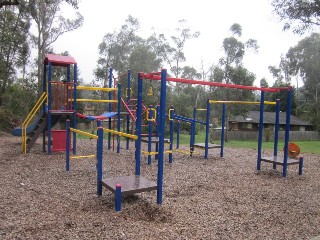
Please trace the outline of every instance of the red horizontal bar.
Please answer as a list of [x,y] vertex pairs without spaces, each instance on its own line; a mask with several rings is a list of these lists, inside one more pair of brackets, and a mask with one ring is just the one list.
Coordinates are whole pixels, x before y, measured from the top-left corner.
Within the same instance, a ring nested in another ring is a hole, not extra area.
[[[211,82],[200,80],[196,80],[177,78],[167,77],[167,81],[170,82],[177,82],[189,84],[194,84],[212,86],[230,88],[239,89],[254,90],[258,90],[268,92],[278,92],[282,90],[287,90],[291,89],[291,87],[271,88],[265,88],[250,86],[241,85],[233,84],[229,84],[217,82]],[[145,79],[154,80],[161,80],[161,76],[157,75],[155,75],[148,73],[150,74],[144,74],[141,76]]]

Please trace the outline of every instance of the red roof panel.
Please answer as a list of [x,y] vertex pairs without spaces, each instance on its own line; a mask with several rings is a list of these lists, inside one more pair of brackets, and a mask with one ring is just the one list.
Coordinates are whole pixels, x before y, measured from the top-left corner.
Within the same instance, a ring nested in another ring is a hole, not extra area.
[[44,60],[44,63],[47,64],[50,62],[53,66],[66,66],[70,64],[75,64],[77,63],[74,58],[70,56],[66,56],[51,54],[46,54],[46,56]]

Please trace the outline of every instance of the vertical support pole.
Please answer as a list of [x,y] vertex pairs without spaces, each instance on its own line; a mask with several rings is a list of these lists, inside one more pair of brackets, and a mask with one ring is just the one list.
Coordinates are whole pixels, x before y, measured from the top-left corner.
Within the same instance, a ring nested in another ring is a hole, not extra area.
[[115,211],[119,212],[120,210],[121,212],[121,184],[116,184],[115,205]]
[[[109,70],[109,86],[107,87],[111,88],[112,86],[112,74],[113,70],[111,67]],[[111,148],[111,134],[109,131],[108,136],[108,150],[112,149]],[[112,110],[112,103],[108,103],[108,111],[111,112]],[[110,129],[112,128],[111,119],[110,117],[108,123],[108,128]],[[112,98],[112,93],[110,90],[108,94],[108,99],[111,100]]]
[[[127,79],[127,101],[128,103],[131,97],[131,81],[130,83],[131,75],[130,70],[128,70]],[[127,123],[126,126],[126,132],[129,133],[130,131],[130,118],[129,113],[126,118]],[[129,143],[130,139],[128,138],[126,138],[126,150],[130,149],[129,148]]]
[[195,138],[196,124],[196,109],[194,106],[193,113],[193,119],[191,123],[191,129],[190,144],[190,155],[191,157],[194,151]]
[[70,121],[68,118],[66,121],[66,171],[69,171],[70,169]]
[[[118,116],[117,119],[117,131],[119,131],[120,133],[121,128],[120,130],[121,124],[120,112],[121,106],[121,91],[122,87],[121,83],[118,82],[117,86],[118,88],[118,92],[117,96],[118,94],[117,101],[118,99],[117,108],[118,109],[117,116]],[[117,135],[117,153],[120,153],[120,137],[121,136]]]
[[173,157],[172,151],[173,147],[173,137],[174,127],[173,116],[174,112],[174,108],[172,105],[170,108],[171,110],[169,114],[170,124],[170,144],[169,151],[170,149],[169,156],[169,163],[172,163]]
[[[42,91],[45,92],[47,91],[46,88],[47,87],[46,82],[46,78],[47,70],[45,62],[43,65],[43,78]],[[46,152],[45,141],[45,128],[42,132],[43,144],[42,143],[43,147],[43,152]],[[47,100],[43,102],[42,109],[42,116],[46,111],[46,105],[48,101],[48,99],[45,99]]]
[[284,151],[283,169],[283,177],[286,177],[287,171],[288,150],[288,147],[290,135],[290,123],[291,105],[291,98],[292,92],[291,87],[290,87],[287,92],[287,100],[286,117],[286,127],[285,134]]
[[177,138],[176,142],[177,140],[176,144],[176,148],[179,149],[180,141],[180,130],[181,126],[180,121],[178,121],[176,122],[177,126]]
[[98,137],[97,142],[97,155],[96,153],[97,161],[97,195],[100,196],[102,195],[102,184],[103,166],[103,129],[102,127],[98,127],[97,133]]
[[158,169],[157,190],[157,204],[162,204],[162,198],[163,178],[163,168],[164,148],[164,141],[165,125],[166,111],[165,113],[166,107],[166,87],[167,71],[166,69],[162,69],[161,74],[161,79],[160,100],[160,105],[159,122],[160,126],[159,139],[159,146],[158,165]]
[[207,101],[206,119],[206,125],[205,142],[205,151],[204,158],[207,159],[208,159],[209,140],[210,124],[210,107],[209,98]]
[[139,72],[138,75],[138,99],[137,103],[136,122],[136,133],[138,137],[138,138],[136,141],[135,158],[136,162],[135,171],[135,175],[140,175],[141,148],[141,133],[142,113],[142,95],[143,81],[142,77],[143,73]]
[[[73,128],[76,128],[77,126],[76,116],[77,104],[77,64],[74,64],[74,79],[73,90],[74,88],[73,97],[74,97],[73,102]],[[76,134],[74,131],[73,136],[73,154],[76,154]]]
[[[279,127],[280,111],[280,99],[277,99],[276,102],[276,113],[274,135],[274,158],[277,158],[278,148],[278,143]],[[273,163],[273,169],[276,169],[276,163]]]
[[154,106],[150,105],[149,104],[148,114],[147,112],[149,121],[148,128],[148,153],[149,151],[148,158],[148,165],[152,164],[151,163],[151,161],[152,155],[151,157],[150,153],[152,150],[152,132],[153,124],[152,120],[149,119],[152,119],[154,117],[153,114],[152,107]]
[[222,121],[221,126],[222,124],[221,135],[221,142],[220,157],[223,157],[224,156],[224,152],[225,136],[225,132],[226,116],[226,105],[224,102],[222,105],[223,109],[221,110],[223,110],[222,115]]
[[52,78],[52,65],[50,61],[48,64],[48,100],[48,116],[47,123],[48,129],[47,127],[48,137],[48,147],[47,145],[48,150],[48,154],[51,154],[51,130],[52,124],[51,119],[52,121],[52,115],[51,111],[52,107],[52,88],[51,84]]
[[299,160],[299,175],[302,175],[303,171],[303,162],[304,158],[302,157],[300,157]]
[[264,126],[263,127],[264,121],[263,117],[264,115],[264,91],[261,91],[260,108],[260,112],[259,127],[258,144],[258,148],[257,165],[257,170],[260,171],[261,169],[262,145],[263,134],[263,130]]

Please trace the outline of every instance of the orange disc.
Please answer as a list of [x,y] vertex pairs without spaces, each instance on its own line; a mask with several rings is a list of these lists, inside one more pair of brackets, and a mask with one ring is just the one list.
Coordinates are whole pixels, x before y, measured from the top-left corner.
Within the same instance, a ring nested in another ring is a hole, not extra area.
[[294,158],[295,158],[299,155],[300,151],[300,149],[298,145],[292,142],[289,142],[288,147],[289,157]]

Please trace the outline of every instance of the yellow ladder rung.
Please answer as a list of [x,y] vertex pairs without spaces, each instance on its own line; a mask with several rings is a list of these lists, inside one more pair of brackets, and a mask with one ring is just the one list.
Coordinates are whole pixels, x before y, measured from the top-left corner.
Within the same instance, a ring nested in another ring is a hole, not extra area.
[[70,156],[70,159],[74,159],[89,158],[93,158],[97,156],[93,154],[94,155],[84,155],[74,156]]

